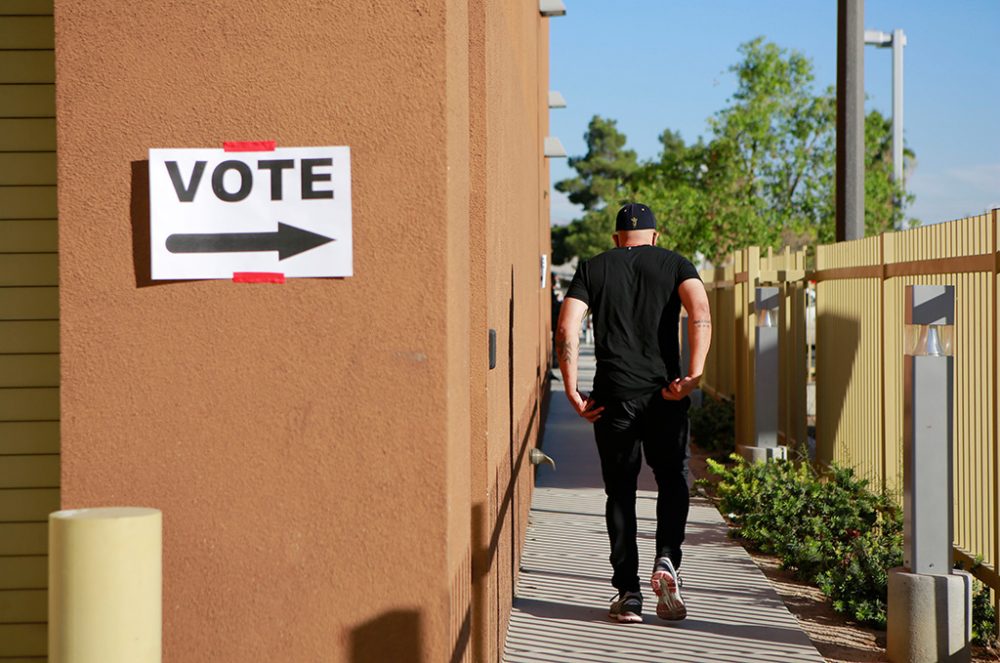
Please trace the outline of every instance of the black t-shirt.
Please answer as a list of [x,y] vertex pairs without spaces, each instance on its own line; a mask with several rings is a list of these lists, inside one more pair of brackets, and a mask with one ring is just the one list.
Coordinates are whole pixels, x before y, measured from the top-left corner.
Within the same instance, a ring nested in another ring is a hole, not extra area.
[[673,251],[647,245],[612,249],[580,263],[566,296],[580,300],[587,304],[593,316],[597,365],[594,393],[615,400],[626,400],[660,389],[681,375],[679,355],[678,326],[681,303],[677,287],[685,280],[700,277],[690,261]]

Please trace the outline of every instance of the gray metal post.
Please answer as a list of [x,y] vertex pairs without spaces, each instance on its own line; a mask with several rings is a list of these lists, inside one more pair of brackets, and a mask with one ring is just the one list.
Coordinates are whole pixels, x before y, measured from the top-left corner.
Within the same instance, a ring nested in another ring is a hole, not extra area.
[[864,78],[863,62],[864,30],[863,26],[864,0],[838,0],[837,92],[836,179],[836,240],[841,241],[863,238],[864,234]]
[[755,350],[754,395],[755,402],[754,423],[754,438],[752,445],[740,446],[738,450],[748,461],[754,462],[777,458],[787,458],[787,448],[778,444],[779,372],[779,346],[778,342],[780,306],[780,290],[775,287],[757,287],[755,294],[755,308],[757,319],[755,334]]
[[951,331],[942,327],[954,325],[954,286],[908,286],[906,290],[906,316],[911,346],[907,351],[904,367],[904,565],[914,573],[947,574],[951,568],[952,532],[952,427],[953,363],[947,338]]
[[903,128],[904,124],[903,115],[903,49],[906,44],[906,37],[902,29],[895,29],[892,36],[893,82],[892,107],[893,149],[893,178],[901,187],[905,186],[903,164]]
[[952,569],[952,438],[953,360],[951,356],[955,303],[955,287],[937,286],[907,286],[905,296],[906,328],[904,338],[904,566],[888,571],[887,657],[894,663],[963,663],[970,660],[971,618],[971,574]]

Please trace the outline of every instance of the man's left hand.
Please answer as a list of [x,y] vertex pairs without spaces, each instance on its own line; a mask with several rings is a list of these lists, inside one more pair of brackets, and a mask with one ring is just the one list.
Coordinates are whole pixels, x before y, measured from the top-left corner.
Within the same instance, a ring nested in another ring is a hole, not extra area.
[[671,401],[679,401],[686,397],[698,387],[700,383],[700,376],[685,376],[687,377],[676,379],[667,386],[661,389],[661,394],[663,399]]
[[567,391],[567,395],[572,405],[579,415],[592,423],[596,422],[605,408],[599,405],[588,396],[585,397],[575,390]]

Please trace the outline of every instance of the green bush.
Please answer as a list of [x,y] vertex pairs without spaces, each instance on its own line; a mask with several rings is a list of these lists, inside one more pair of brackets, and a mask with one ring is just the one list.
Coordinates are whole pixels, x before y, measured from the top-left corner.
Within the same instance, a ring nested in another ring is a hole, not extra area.
[[731,453],[735,448],[735,412],[733,403],[712,398],[705,394],[701,406],[690,411],[690,426],[691,434],[698,446],[708,452],[714,452]]
[[997,642],[995,634],[996,622],[996,610],[989,589],[979,581],[974,581],[973,601],[972,638],[973,643],[986,646],[993,646]]
[[[826,475],[820,476],[806,463],[783,461],[750,464],[733,454],[734,465],[728,467],[713,460],[708,461],[710,471],[720,478],[717,488],[720,508],[735,526],[734,534],[756,549],[779,557],[784,567],[793,570],[802,579],[815,584],[831,598],[835,610],[859,622],[884,629],[886,620],[888,569],[903,565],[903,524],[901,510],[890,497],[870,491],[867,480],[857,478],[852,469],[833,466]],[[973,642],[985,645],[993,644],[996,614],[989,590],[976,581],[973,597]]]
[[[997,643],[996,632],[996,621],[997,615],[990,589],[976,578],[973,582],[972,609],[972,643],[993,648]],[[982,564],[982,557],[977,557],[968,571],[973,572]]]
[[898,512],[881,519],[871,530],[863,533],[843,547],[843,556],[817,574],[815,580],[820,589],[832,599],[834,609],[860,622],[885,628],[887,600],[888,569],[902,565],[902,522]]
[[818,476],[808,464],[783,461],[750,464],[733,455],[736,464],[729,468],[710,460],[710,470],[721,478],[718,488],[721,506],[737,527],[736,534],[758,550],[778,556],[784,567],[795,571],[800,578],[815,583],[833,599],[835,609],[861,622],[884,627],[887,586],[886,569],[901,564],[901,518],[898,509],[891,500],[870,491],[866,480],[857,478],[851,469],[834,467],[827,476]]

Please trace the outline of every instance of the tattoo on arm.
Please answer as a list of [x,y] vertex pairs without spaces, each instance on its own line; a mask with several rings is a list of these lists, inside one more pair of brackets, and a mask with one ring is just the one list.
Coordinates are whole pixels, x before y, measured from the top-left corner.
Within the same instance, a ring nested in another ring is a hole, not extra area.
[[559,330],[556,335],[556,351],[559,358],[565,362],[570,362],[575,358],[576,350],[571,341],[563,331]]
[[711,320],[707,319],[696,319],[692,321],[694,326],[701,328],[706,328],[711,327]]

